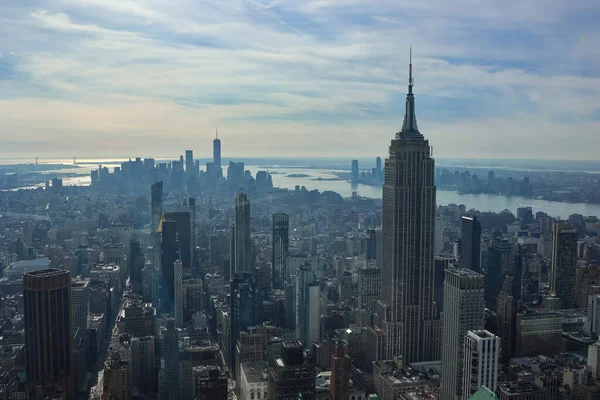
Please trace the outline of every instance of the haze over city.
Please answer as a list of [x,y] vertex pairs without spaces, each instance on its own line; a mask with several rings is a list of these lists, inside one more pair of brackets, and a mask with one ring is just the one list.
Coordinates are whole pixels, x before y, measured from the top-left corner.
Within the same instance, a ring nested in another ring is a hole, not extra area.
[[184,1],[173,4],[165,1],[89,0],[36,1],[4,0],[0,5],[0,19],[6,33],[0,37],[0,157],[127,157],[137,155],[172,157],[180,153],[182,141],[200,157],[210,157],[210,141],[218,124],[229,154],[236,156],[368,157],[385,154],[393,134],[401,128],[407,80],[408,48],[412,46],[419,128],[428,134],[437,157],[494,158],[590,159],[597,158],[600,93],[598,8],[594,1],[410,2],[391,0],[373,1]]

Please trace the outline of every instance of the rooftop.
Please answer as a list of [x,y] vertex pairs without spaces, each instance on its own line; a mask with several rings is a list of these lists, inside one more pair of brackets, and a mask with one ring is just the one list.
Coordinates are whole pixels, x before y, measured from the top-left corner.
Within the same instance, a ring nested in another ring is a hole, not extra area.
[[265,362],[250,362],[241,364],[241,368],[246,377],[249,382],[267,382],[268,378],[268,364]]

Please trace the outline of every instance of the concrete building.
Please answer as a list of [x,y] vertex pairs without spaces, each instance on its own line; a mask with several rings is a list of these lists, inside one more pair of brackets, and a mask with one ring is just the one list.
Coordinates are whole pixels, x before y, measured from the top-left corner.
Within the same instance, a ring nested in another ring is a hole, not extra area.
[[409,81],[404,120],[401,131],[391,141],[389,157],[385,161],[385,181],[383,189],[382,226],[383,253],[382,289],[378,310],[378,325],[386,334],[388,359],[401,354],[405,363],[434,360],[439,357],[439,339],[440,327],[435,308],[433,293],[434,229],[436,212],[434,176],[435,172],[434,161],[429,143],[418,130],[415,109],[412,75],[412,64],[409,65]]
[[335,347],[334,353],[332,354],[331,369],[330,392],[331,399],[350,399],[349,391],[350,373],[352,365],[352,359],[346,354],[344,344],[338,343]]
[[378,268],[362,268],[358,270],[358,309],[363,309],[372,314],[376,311],[376,307],[381,290],[381,270]]
[[118,352],[115,352],[110,355],[104,366],[102,400],[111,400],[115,399],[124,400],[130,400],[132,394],[130,368],[129,362],[121,356]]
[[444,310],[443,321],[444,325],[442,341],[442,365],[443,371],[441,383],[440,400],[453,400],[462,396],[463,374],[464,341],[468,331],[474,331],[483,330],[485,321],[484,284],[484,276],[470,269],[457,268],[446,270],[444,290]]
[[240,365],[239,386],[239,400],[265,400],[269,398],[268,389],[269,389],[268,380],[268,364],[265,362],[247,362]]
[[253,326],[249,326],[246,330],[240,332],[236,345],[236,357],[235,376],[239,378],[241,371],[241,365],[245,363],[258,362],[267,362],[267,346],[269,335],[266,328],[261,326],[257,327]]
[[463,399],[467,400],[478,391],[479,388],[486,387],[495,393],[498,382],[498,372],[500,348],[500,338],[497,336],[485,330],[469,331],[466,336],[464,348],[463,387]]
[[299,341],[283,341],[281,345],[281,357],[276,357],[273,363],[269,368],[269,375],[268,400],[280,400],[297,399],[300,393],[302,396],[302,400],[315,400],[315,384],[316,370],[315,365],[304,361],[303,346]]
[[499,384],[498,391],[500,400],[547,400],[549,395],[547,391],[530,381],[513,381],[511,382],[506,382]]
[[50,268],[50,261],[48,257],[38,258],[39,259],[16,261],[11,263],[6,267],[4,268],[2,276],[9,279],[22,279],[24,274]]
[[588,354],[587,363],[594,378],[600,378],[600,342],[592,343],[588,348]]
[[577,231],[565,222],[557,222],[553,224],[553,239],[552,262],[551,269],[549,273],[549,280],[551,292],[560,299],[563,308],[572,308],[575,302],[575,281],[577,261]]

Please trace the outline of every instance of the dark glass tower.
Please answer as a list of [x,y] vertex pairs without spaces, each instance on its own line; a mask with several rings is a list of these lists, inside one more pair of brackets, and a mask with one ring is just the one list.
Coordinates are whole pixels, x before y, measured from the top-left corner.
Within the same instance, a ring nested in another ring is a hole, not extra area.
[[480,258],[481,246],[481,225],[475,216],[471,217],[463,216],[461,220],[461,236],[462,254],[461,267],[473,270],[477,272],[481,272]]
[[235,366],[236,344],[240,332],[246,330],[247,326],[252,326],[256,323],[255,313],[256,289],[252,273],[248,272],[239,272],[234,275],[231,285],[231,301],[230,299],[231,328],[230,332],[231,338],[230,367],[233,371]]
[[69,380],[73,372],[72,365],[72,330],[71,275],[69,271],[54,269],[46,269],[28,273],[23,276],[23,291],[25,330],[25,355],[27,378],[31,381],[32,387],[38,385],[45,387],[52,385],[62,385],[65,392],[69,392]]
[[251,259],[250,238],[250,202],[247,197],[247,194],[242,192],[236,194],[235,207],[235,270],[232,272],[251,272]]
[[289,247],[289,218],[288,214],[282,213],[275,213],[272,218],[272,263],[273,289],[284,289],[284,282],[286,278]]
[[158,229],[159,234],[161,235],[160,252],[160,271],[161,275],[160,286],[160,299],[162,302],[162,309],[166,312],[174,312],[175,291],[174,272],[174,262],[179,259],[179,243],[177,239],[177,228],[175,220],[162,219]]
[[151,187],[151,216],[152,220],[151,223],[152,233],[156,232],[161,218],[163,206],[163,181],[154,183]]
[[412,66],[410,62],[408,92],[406,99],[405,114],[402,128],[391,142],[389,156],[385,161],[385,178],[383,190],[382,225],[383,256],[381,297],[378,306],[378,324],[386,335],[387,360],[401,354],[404,364],[439,359],[439,323],[434,303],[434,228],[436,204],[436,188],[434,184],[434,161],[429,143],[418,130],[415,112],[412,73]]
[[557,296],[561,301],[562,308],[571,308],[574,306],[575,294],[575,278],[577,266],[577,231],[571,226],[564,222],[557,222],[553,224],[553,244],[551,269],[549,279],[551,292]]
[[191,234],[191,213],[186,211],[184,212],[170,212],[165,214],[165,218],[175,222],[175,226],[177,237],[179,244],[180,258],[182,262],[183,272],[187,273],[191,273],[192,257]]

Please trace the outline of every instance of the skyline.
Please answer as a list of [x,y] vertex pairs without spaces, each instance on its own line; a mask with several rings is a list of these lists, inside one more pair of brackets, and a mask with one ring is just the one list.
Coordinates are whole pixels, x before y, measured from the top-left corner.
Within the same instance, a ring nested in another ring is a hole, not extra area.
[[171,7],[165,2],[74,0],[25,2],[10,0],[0,5],[0,17],[13,33],[0,38],[0,134],[3,144],[0,157],[69,156],[92,158],[108,154],[118,157],[163,153],[180,154],[182,147],[192,148],[199,158],[209,155],[216,125],[225,144],[225,152],[241,158],[264,156],[275,150],[280,157],[328,157],[336,148],[335,157],[371,157],[386,154],[389,140],[401,129],[409,50],[412,44],[418,122],[433,144],[436,158],[594,159],[600,113],[600,79],[595,68],[600,58],[593,49],[600,30],[594,23],[599,13],[592,1],[547,3],[473,4],[467,0],[451,5],[436,1],[425,4],[380,0],[375,6],[359,1],[265,1],[203,2],[202,7],[186,1]]

